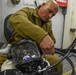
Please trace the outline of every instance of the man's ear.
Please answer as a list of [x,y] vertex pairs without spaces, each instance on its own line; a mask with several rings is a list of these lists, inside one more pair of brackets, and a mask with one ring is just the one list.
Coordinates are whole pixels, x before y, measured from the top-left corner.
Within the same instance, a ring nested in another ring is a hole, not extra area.
[[43,2],[41,6],[43,6],[47,4]]

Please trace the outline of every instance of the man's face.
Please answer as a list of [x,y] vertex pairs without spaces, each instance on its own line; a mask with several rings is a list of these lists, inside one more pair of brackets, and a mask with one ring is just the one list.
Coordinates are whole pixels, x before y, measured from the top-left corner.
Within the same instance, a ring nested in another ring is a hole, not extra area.
[[57,5],[48,3],[48,4],[43,3],[39,10],[39,12],[38,16],[44,21],[46,21],[53,17],[57,12],[58,10]]

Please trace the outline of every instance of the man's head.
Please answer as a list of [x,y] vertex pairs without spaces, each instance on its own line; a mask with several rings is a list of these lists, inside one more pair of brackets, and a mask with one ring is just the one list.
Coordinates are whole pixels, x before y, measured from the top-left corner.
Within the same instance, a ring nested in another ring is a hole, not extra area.
[[58,11],[59,7],[57,3],[55,2],[57,1],[52,0],[48,0],[47,2],[42,4],[38,11],[38,16],[44,21],[46,21],[53,17],[55,14],[56,16],[56,14]]

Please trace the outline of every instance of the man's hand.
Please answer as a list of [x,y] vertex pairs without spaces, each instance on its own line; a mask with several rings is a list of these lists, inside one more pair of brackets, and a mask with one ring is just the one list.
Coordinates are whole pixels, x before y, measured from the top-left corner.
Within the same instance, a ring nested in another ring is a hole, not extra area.
[[55,48],[53,40],[51,39],[49,35],[46,35],[42,40],[39,45],[40,45],[40,47],[43,51],[44,53],[48,54],[52,54],[52,56],[55,52]]

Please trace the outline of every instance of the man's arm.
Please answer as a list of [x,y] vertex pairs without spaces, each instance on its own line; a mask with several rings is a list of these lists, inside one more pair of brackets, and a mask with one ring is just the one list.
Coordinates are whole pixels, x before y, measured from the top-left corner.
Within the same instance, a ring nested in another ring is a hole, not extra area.
[[[9,20],[13,28],[14,30],[15,28],[15,30],[18,34],[24,38],[25,38],[26,35],[27,37],[33,39],[31,40],[35,40],[37,43],[41,43],[40,42],[43,38],[43,37],[47,35],[48,33],[45,31],[40,27],[34,24],[28,20],[27,16],[19,14],[15,14],[11,16]],[[26,15],[27,15],[27,14],[26,13]]]
[[28,20],[27,15],[28,14],[24,15],[19,14],[15,14],[11,16],[9,20],[12,26],[18,34],[24,38],[25,38],[26,35],[27,37],[32,39],[36,41],[38,44],[39,42],[39,44],[41,48],[41,49],[45,51],[45,53],[49,53],[54,54],[55,51],[54,46],[54,42],[53,41],[48,34],[48,33],[38,26],[33,24],[33,23]]
[[52,56],[55,52],[55,49],[54,42],[50,37],[49,35],[46,35],[40,43],[41,44],[39,44],[44,53],[48,54],[52,54]]

